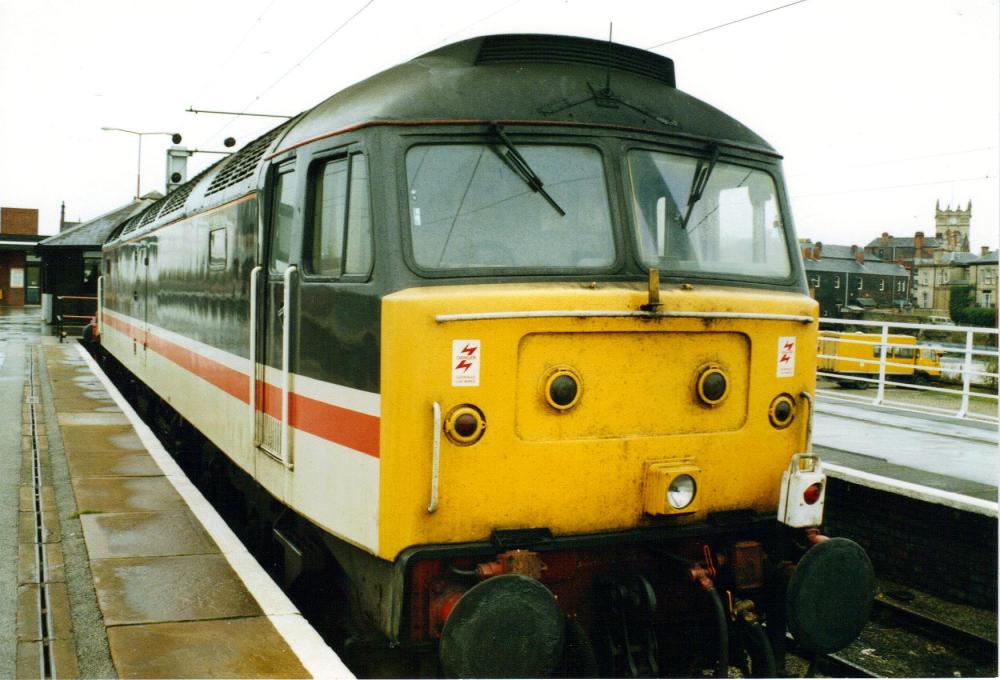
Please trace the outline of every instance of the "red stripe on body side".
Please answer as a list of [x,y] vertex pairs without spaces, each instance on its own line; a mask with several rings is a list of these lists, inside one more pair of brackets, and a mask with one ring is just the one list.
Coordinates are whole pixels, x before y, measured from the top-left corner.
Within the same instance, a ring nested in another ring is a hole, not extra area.
[[[289,421],[292,427],[344,446],[369,456],[379,458],[380,434],[380,421],[379,417],[344,408],[292,392],[289,399]],[[245,403],[249,404],[249,376],[148,331],[146,335],[146,346],[174,363]],[[281,388],[258,380],[258,395],[264,394],[258,409],[281,421]],[[139,341],[143,341],[141,328],[104,313],[104,323]]]
[[[292,392],[289,399],[289,421],[292,427],[350,448],[375,458],[379,458],[379,417],[348,409]],[[267,391],[261,402],[264,407],[259,409],[279,421],[281,420],[281,388],[258,380],[258,396],[262,388]]]

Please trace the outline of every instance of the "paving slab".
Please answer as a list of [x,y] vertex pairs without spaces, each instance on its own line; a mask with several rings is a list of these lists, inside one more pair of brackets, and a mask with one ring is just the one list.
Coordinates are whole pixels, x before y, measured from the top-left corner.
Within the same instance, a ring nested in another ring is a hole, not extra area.
[[97,595],[107,626],[176,621],[187,621],[255,616],[262,616],[262,611],[222,554],[92,560],[91,564]]
[[119,425],[125,425],[129,424],[128,419],[120,413],[116,412],[80,412],[66,411],[59,413],[58,418],[60,426],[68,426]]
[[99,452],[113,450],[145,451],[141,441],[129,424],[120,425],[106,425],[96,426],[92,425],[72,426],[63,425],[61,429],[64,447],[68,456],[78,452]]
[[[39,584],[25,584],[18,586],[17,602],[18,606],[17,629],[17,640],[22,641],[37,641],[42,639],[40,622],[39,597]],[[46,585],[48,606],[48,627],[47,638],[56,639],[72,639],[73,631],[69,614],[69,598],[66,583],[50,583]]]
[[[21,543],[18,547],[18,584],[39,584],[39,573],[37,555],[37,546],[33,544]],[[52,543],[41,546],[46,566],[46,582],[66,582],[65,567],[61,543]]]
[[81,516],[89,554],[93,560],[116,558],[185,555],[219,553],[219,549],[209,535],[188,511],[176,512],[122,513],[106,513]]
[[153,460],[146,453],[139,451],[109,451],[95,452],[80,452],[67,456],[71,476],[75,478],[98,477],[139,477],[162,476],[162,472]]
[[266,619],[248,618],[114,627],[108,630],[109,641],[117,669],[122,677],[141,678],[296,678],[310,677],[310,673],[299,662],[286,643]]
[[184,501],[165,477],[92,477],[71,479],[76,496],[78,507],[81,514],[100,512],[131,512],[173,510],[179,510],[185,507]]

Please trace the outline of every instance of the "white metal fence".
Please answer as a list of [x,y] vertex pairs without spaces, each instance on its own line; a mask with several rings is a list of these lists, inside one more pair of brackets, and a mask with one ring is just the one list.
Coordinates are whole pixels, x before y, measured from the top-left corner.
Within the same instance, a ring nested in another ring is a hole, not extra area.
[[[912,411],[993,423],[998,423],[998,330],[991,328],[825,318],[821,318],[817,376],[834,382],[838,387],[818,385],[816,395],[825,399],[886,406]],[[876,387],[874,397],[861,390]]]

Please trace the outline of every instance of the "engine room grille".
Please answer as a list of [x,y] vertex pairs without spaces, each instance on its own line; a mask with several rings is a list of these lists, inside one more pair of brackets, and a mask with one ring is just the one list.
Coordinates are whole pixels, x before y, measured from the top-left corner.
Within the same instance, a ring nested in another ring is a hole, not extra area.
[[174,212],[182,208],[194,187],[207,173],[215,168],[220,163],[224,162],[225,158],[213,164],[185,183],[177,188],[166,197],[166,200],[159,214],[164,215]]
[[252,176],[258,167],[264,154],[276,137],[289,123],[284,123],[251,142],[234,155],[230,156],[225,164],[214,178],[205,193],[207,197]]
[[640,49],[623,45],[582,38],[571,37],[528,35],[500,35],[484,37],[475,64],[534,63],[580,64],[625,71],[655,79],[675,88],[674,64],[671,59]]

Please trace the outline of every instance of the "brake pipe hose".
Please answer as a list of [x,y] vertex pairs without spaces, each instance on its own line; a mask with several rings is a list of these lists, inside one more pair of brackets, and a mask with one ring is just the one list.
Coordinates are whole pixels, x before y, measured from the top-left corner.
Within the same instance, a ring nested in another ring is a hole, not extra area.
[[728,678],[729,656],[729,645],[728,618],[723,604],[708,570],[700,565],[695,565],[689,568],[691,579],[709,596],[715,617],[717,632],[717,655],[718,663],[714,678]]

